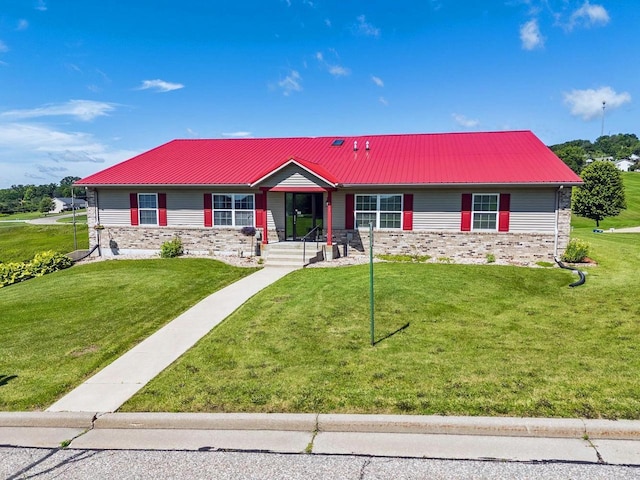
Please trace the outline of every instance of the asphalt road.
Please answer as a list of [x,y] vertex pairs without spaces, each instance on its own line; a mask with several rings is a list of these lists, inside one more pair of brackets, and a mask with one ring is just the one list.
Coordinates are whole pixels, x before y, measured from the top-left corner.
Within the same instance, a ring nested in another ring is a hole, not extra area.
[[491,461],[464,461],[353,456],[312,455],[306,454],[276,454],[255,452],[103,450],[44,449],[0,447],[0,478],[11,479],[122,479],[266,479],[334,479],[357,480],[392,479],[403,480],[418,479],[640,479],[640,467],[631,467],[573,463],[534,463]]

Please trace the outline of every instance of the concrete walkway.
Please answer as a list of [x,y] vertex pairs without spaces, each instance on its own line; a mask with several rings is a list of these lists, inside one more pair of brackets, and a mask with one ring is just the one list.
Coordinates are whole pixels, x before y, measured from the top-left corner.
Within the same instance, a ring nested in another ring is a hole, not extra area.
[[256,293],[296,269],[271,267],[262,269],[214,293],[200,302],[129,351],[48,408],[47,412],[114,412],[153,378],[194,345],[194,344]]

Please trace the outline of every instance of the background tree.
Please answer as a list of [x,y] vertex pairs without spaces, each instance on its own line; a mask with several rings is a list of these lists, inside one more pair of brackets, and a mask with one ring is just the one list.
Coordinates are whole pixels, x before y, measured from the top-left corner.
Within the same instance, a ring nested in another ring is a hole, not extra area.
[[588,218],[596,221],[596,226],[599,227],[599,222],[605,218],[617,216],[626,206],[623,181],[621,173],[612,162],[600,161],[595,161],[582,170],[582,179],[585,184],[575,189],[573,197],[572,211],[580,216]]
[[587,155],[583,147],[575,145],[569,145],[558,149],[555,153],[565,163],[576,173],[579,175],[584,167],[587,157]]
[[38,210],[41,213],[46,214],[50,212],[54,207],[54,203],[50,197],[42,197],[42,198],[39,203]]

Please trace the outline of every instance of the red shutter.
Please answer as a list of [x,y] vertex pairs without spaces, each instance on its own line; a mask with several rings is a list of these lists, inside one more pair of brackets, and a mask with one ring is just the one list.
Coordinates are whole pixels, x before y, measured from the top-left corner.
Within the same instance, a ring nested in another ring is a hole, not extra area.
[[461,231],[471,231],[472,203],[472,194],[468,193],[462,194],[461,217]]
[[264,218],[265,214],[264,207],[264,196],[267,193],[260,193],[255,194],[255,227],[262,228],[264,224]]
[[500,194],[499,207],[498,232],[509,232],[510,212],[510,194],[506,193]]
[[139,224],[138,213],[138,202],[137,193],[130,193],[130,222],[133,227]]
[[159,216],[158,220],[159,222],[159,226],[167,226],[167,212],[166,193],[158,193],[158,201],[159,213],[158,211]]
[[403,217],[403,229],[408,231],[413,230],[413,194],[404,194]]
[[212,195],[209,193],[204,193],[204,227],[212,227],[213,223],[212,206]]
[[345,197],[345,229],[354,229],[354,194],[346,194]]

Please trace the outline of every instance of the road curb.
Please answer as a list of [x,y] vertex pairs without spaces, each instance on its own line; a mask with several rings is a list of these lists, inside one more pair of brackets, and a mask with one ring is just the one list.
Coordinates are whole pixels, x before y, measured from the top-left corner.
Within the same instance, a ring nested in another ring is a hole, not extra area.
[[98,417],[94,424],[94,429],[182,429],[205,430],[261,430],[300,431],[313,432],[316,428],[317,414],[243,413],[108,413]]
[[88,412],[0,412],[0,427],[75,428],[150,430],[158,429],[179,430],[235,430],[317,432],[392,433],[423,434],[466,435],[521,437],[623,440],[640,440],[640,420],[614,420],[510,417],[484,417],[397,415],[343,414],[232,413],[111,413],[97,414]]
[[23,427],[50,428],[91,428],[96,414],[89,412],[0,412],[0,427],[12,427],[16,428]]

